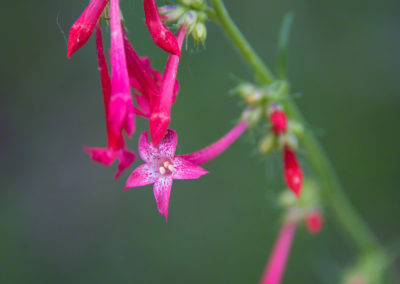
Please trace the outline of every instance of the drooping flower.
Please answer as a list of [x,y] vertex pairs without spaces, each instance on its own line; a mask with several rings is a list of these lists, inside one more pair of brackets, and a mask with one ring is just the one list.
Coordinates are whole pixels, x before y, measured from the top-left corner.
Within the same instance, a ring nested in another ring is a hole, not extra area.
[[206,163],[219,155],[223,152],[248,128],[249,124],[247,121],[243,120],[236,125],[225,135],[217,141],[211,145],[203,149],[196,152],[184,155],[182,157],[191,162],[200,165]]
[[131,94],[130,91],[130,84],[127,66],[124,42],[124,35],[121,23],[119,4],[119,0],[110,0],[110,19],[111,41],[110,61],[112,74],[111,77],[112,94],[110,99],[109,108],[109,114],[110,120],[115,131],[121,131],[123,128],[129,136],[135,131],[135,117]]
[[285,112],[282,112],[284,111],[278,109],[274,109],[270,116],[270,121],[272,126],[272,130],[276,136],[277,135],[282,134],[286,132],[287,128],[287,118]]
[[155,147],[148,141],[148,131],[142,133],[139,139],[139,154],[141,158],[146,164],[140,166],[134,170],[127,180],[125,190],[134,187],[142,186],[154,183],[153,190],[158,210],[167,220],[170,195],[173,179],[197,179],[208,172],[199,166],[188,161],[184,157],[175,156],[175,151],[177,144],[177,133],[173,130],[169,129],[166,134],[157,147]]
[[[159,94],[156,96],[154,96],[154,103],[150,102],[152,108],[149,126],[153,145],[156,146],[161,140],[166,132],[170,122],[171,107],[174,100],[174,94],[177,71],[179,63],[179,56],[171,54],[166,65],[161,84]],[[186,32],[186,25],[182,25],[178,32],[177,38],[179,46],[181,48]]]
[[300,165],[297,159],[295,151],[289,146],[285,144],[283,151],[284,176],[287,185],[298,198],[301,191],[303,180],[303,173]]
[[98,65],[102,87],[106,121],[107,137],[107,148],[93,148],[85,147],[85,151],[91,155],[92,160],[103,164],[109,167],[117,158],[119,161],[119,166],[114,178],[118,178],[122,171],[129,167],[135,159],[135,154],[127,150],[122,132],[116,132],[111,126],[108,109],[111,93],[111,83],[107,63],[105,58],[100,25],[97,23],[96,30],[96,45]]
[[[127,64],[131,87],[135,89],[138,93],[134,94],[137,104],[140,110],[138,114],[149,119],[152,108],[151,103],[155,102],[154,96],[158,96],[163,76],[157,70],[153,69],[150,63],[150,59],[147,57],[139,57],[125,34],[124,35],[124,41]],[[179,90],[179,84],[177,80],[175,80],[173,95],[173,103]]]
[[288,220],[284,222],[282,227],[276,240],[271,253],[266,267],[263,274],[260,284],[277,284],[281,283],[288,258],[295,233],[297,225],[297,221],[293,220]]
[[143,0],[145,16],[147,25],[152,38],[155,44],[166,51],[170,53],[175,55],[180,56],[180,45],[172,32],[166,27],[161,18],[159,14],[157,5],[155,0]]
[[323,217],[322,213],[318,210],[313,210],[309,212],[308,212],[305,217],[305,224],[306,228],[310,234],[317,234],[321,232],[323,225]]
[[84,11],[81,15],[72,26],[69,32],[68,46],[67,57],[70,58],[72,54],[86,44],[92,34],[93,30],[109,0],[92,0]]

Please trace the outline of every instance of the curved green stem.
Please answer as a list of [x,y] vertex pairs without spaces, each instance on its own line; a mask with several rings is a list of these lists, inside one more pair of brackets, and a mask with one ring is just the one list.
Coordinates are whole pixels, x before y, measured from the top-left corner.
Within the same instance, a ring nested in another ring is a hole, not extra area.
[[[336,218],[343,229],[351,239],[362,255],[366,255],[373,251],[382,252],[383,250],[373,231],[369,227],[356,210],[348,199],[332,166],[328,158],[317,139],[311,131],[306,129],[300,138],[302,143],[307,153],[308,159],[321,184],[321,190],[325,198],[324,198],[331,208]],[[258,76],[262,83],[269,84],[275,80],[272,74],[249,44],[233,22],[221,0],[211,0],[219,23],[223,28],[229,37]],[[290,97],[286,103],[289,116],[306,126],[305,120],[297,107]]]

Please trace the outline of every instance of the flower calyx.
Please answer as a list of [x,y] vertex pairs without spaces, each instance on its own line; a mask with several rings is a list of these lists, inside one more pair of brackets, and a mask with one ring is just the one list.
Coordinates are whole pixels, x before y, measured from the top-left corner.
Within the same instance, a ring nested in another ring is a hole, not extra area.
[[206,39],[207,35],[207,29],[205,23],[208,18],[205,12],[202,11],[205,5],[204,1],[199,1],[182,1],[182,6],[178,5],[169,5],[159,8],[159,12],[160,16],[164,23],[176,24],[178,28],[186,24],[187,28],[187,34],[190,34],[195,42],[196,43],[204,43]]

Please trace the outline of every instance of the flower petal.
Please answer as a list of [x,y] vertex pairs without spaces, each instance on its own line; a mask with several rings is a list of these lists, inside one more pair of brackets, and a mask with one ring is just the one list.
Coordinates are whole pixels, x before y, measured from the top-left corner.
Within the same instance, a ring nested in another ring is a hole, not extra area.
[[128,188],[142,186],[154,183],[157,179],[157,175],[148,164],[143,164],[135,169],[128,178],[126,182],[126,186],[124,190],[127,190]]
[[135,153],[126,150],[122,150],[118,155],[119,163],[117,171],[114,176],[115,179],[117,179],[124,170],[130,167],[133,162],[135,161],[136,157]]
[[164,177],[160,178],[155,182],[153,190],[157,205],[158,210],[166,219],[167,221],[169,202],[170,194],[173,181],[172,177],[168,176],[170,177]]
[[159,154],[158,149],[152,146],[148,139],[148,131],[143,131],[139,139],[139,143],[138,147],[139,151],[139,154],[141,158],[144,162],[152,162],[154,159],[159,157]]
[[208,173],[208,172],[199,166],[188,161],[185,158],[181,157],[175,157],[174,160],[174,170],[171,176],[175,179],[196,179]]
[[84,147],[84,151],[91,155],[91,159],[96,162],[100,163],[106,166],[108,166],[112,164],[115,159],[115,155],[114,152],[106,148],[96,148]]
[[177,139],[178,139],[177,135],[175,131],[171,129],[168,129],[166,134],[159,144],[158,149],[159,151],[161,156],[171,158],[171,160],[174,156],[177,145]]

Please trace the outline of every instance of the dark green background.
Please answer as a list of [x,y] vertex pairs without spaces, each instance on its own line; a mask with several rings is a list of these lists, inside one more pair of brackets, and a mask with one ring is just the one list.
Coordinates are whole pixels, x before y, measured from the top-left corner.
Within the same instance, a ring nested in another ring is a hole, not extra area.
[[[122,193],[128,171],[117,182],[112,179],[115,169],[93,163],[83,151],[83,145],[100,146],[105,144],[103,109],[93,41],[67,61],[64,35],[88,2],[77,0],[35,1],[6,1],[2,4],[0,98],[1,163],[0,228],[0,283],[257,283],[279,227],[280,211],[274,201],[282,186],[279,171],[274,171],[279,162],[266,162],[257,156],[251,135],[246,135],[223,155],[205,166],[211,173],[197,181],[178,181],[173,184],[168,225],[158,213],[150,186]],[[267,63],[274,68],[278,31],[284,14],[291,9],[295,14],[289,53],[289,73],[293,91],[304,93],[297,101],[312,127],[316,130],[344,185],[351,200],[385,244],[390,245],[399,240],[400,193],[399,189],[400,23],[400,2],[395,0],[313,1],[309,0],[227,1],[227,5],[238,25]],[[213,141],[229,129],[241,111],[237,98],[228,95],[228,91],[236,85],[231,75],[251,80],[251,72],[223,35],[220,28],[209,22],[206,48],[194,48],[190,43],[182,58],[179,74],[181,90],[173,110],[172,126],[179,134],[178,154],[193,151]],[[353,262],[353,245],[343,237],[328,211],[324,231],[316,237],[309,236],[303,228],[299,229],[287,269],[284,283],[337,283],[340,272]],[[123,0],[122,5],[130,36],[140,54],[151,56],[155,66],[163,68],[167,56],[153,44],[145,27],[141,0]],[[141,119],[138,132],[129,144],[135,151],[137,136],[148,125]]]

